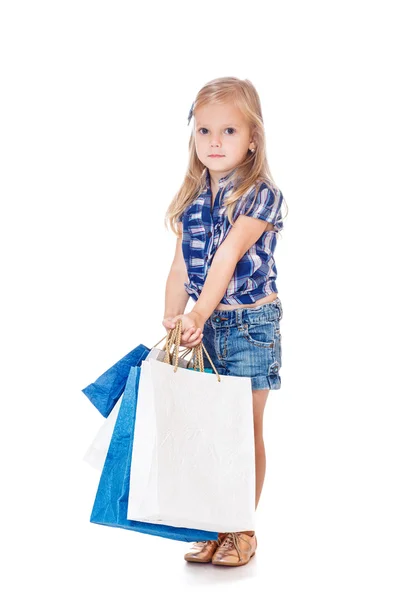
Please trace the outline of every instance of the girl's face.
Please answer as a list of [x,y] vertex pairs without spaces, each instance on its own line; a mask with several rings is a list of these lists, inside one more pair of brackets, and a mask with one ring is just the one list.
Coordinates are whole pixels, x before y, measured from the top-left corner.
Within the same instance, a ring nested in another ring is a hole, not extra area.
[[[250,129],[241,112],[230,103],[224,104],[210,104],[196,110],[194,115],[195,131],[195,145],[198,158],[209,170],[211,175],[217,178],[224,177],[244,160],[250,148],[256,148],[252,141]],[[212,155],[223,155],[217,157]]]

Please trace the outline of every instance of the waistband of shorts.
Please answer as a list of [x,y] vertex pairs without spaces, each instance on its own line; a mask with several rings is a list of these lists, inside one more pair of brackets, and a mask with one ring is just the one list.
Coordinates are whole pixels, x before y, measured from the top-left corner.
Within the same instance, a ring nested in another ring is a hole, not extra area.
[[241,324],[246,317],[253,315],[260,315],[265,316],[269,315],[271,319],[275,318],[278,314],[279,319],[282,315],[282,305],[278,296],[273,302],[266,303],[256,307],[249,308],[239,308],[227,310],[214,310],[213,312],[207,320],[207,322],[212,322],[214,323],[232,325],[237,324]]

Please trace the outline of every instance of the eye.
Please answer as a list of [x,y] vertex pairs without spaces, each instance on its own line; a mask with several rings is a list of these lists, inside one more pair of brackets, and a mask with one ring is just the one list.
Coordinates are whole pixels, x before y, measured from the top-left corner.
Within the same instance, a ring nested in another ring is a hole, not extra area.
[[[231,135],[236,132],[236,129],[232,127],[228,127],[230,128],[226,128],[225,131],[230,131],[229,135]],[[208,132],[209,131],[208,129],[204,127],[200,127],[198,130],[199,133],[203,135],[206,133],[202,134],[202,131]]]

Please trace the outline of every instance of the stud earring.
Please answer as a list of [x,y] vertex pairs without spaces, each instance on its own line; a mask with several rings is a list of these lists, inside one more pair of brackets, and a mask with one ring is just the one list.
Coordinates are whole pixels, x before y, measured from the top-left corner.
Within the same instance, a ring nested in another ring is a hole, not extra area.
[[250,150],[253,154],[255,151],[255,149],[250,149]]

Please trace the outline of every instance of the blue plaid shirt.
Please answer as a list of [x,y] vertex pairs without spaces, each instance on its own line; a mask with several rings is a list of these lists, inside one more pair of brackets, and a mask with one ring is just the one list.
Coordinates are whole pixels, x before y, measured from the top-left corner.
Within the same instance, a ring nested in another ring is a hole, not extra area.
[[[199,297],[215,253],[232,228],[226,215],[227,209],[223,205],[223,199],[229,196],[234,185],[234,181],[230,181],[224,190],[225,181],[233,172],[219,179],[219,190],[215,198],[213,208],[211,212],[211,191],[209,170],[205,168],[202,173],[205,183],[199,195],[186,209],[179,219],[183,223],[182,232],[182,249],[187,269],[189,283],[184,283],[186,291],[193,300],[197,301]],[[274,229],[263,233],[253,246],[249,249],[237,263],[235,270],[224,295],[220,302],[224,304],[252,304],[273,292],[278,292],[276,282],[277,270],[274,258],[274,252],[276,245],[276,235],[283,227],[281,209],[283,197],[281,191],[276,196],[263,181],[252,208],[247,215],[274,224]],[[233,216],[233,221],[246,212],[252,203],[255,190],[254,185],[246,195],[237,202]]]

